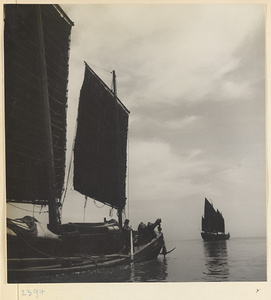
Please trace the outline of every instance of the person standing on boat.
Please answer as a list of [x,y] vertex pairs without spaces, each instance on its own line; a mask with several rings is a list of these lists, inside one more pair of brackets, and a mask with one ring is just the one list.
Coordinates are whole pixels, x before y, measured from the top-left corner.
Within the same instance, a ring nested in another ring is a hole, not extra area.
[[130,249],[130,231],[132,230],[129,225],[129,221],[130,222],[127,218],[124,222],[123,229],[124,245],[124,253],[129,253]]

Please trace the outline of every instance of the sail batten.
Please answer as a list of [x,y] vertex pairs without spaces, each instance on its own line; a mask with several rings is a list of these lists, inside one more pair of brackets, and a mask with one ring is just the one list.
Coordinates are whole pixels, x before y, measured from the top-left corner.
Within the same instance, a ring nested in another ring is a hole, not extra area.
[[77,130],[74,151],[74,189],[84,195],[115,208],[123,209],[126,202],[126,168],[128,121],[129,111],[93,71],[86,64],[84,80],[81,90],[78,111]]
[[[45,138],[45,130],[48,120],[45,116],[45,110],[43,102],[44,92],[44,85],[48,92],[50,136],[52,143],[55,195],[57,199],[61,197],[64,181],[66,137],[67,84],[70,35],[72,23],[63,13],[59,5],[40,5],[40,16],[37,12],[37,5],[5,5],[5,29],[4,40],[5,62],[5,123],[6,145],[6,181],[7,201],[23,203],[48,204],[50,186],[47,169],[49,165],[46,153],[47,138]],[[41,20],[41,27],[37,26]],[[45,54],[41,60],[41,53]],[[41,73],[41,66],[45,70]]]

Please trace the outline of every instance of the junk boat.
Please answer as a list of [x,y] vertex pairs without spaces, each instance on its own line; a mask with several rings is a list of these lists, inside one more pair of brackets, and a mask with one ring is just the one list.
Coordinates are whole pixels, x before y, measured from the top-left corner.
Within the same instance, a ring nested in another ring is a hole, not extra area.
[[116,76],[113,70],[113,89],[112,91],[85,62],[85,72],[79,100],[76,136],[73,149],[73,169],[71,160],[66,181],[73,177],[73,188],[84,197],[94,199],[117,210],[118,220],[113,219],[95,223],[61,223],[62,209],[67,190],[64,189],[65,174],[68,67],[71,30],[73,23],[59,5],[4,5],[5,18],[4,41],[5,69],[5,128],[6,150],[6,197],[9,204],[26,204],[48,208],[48,229],[51,234],[45,234],[36,218],[28,215],[15,219],[7,218],[7,236],[8,282],[20,282],[32,275],[38,281],[38,276],[83,271],[137,261],[156,259],[159,253],[167,254],[160,219],[153,223],[141,224],[136,231],[131,230],[128,220],[122,220],[126,202],[126,181],[128,120],[130,112],[116,95]]
[[205,241],[209,241],[226,240],[230,238],[230,234],[229,233],[225,234],[225,224],[224,219],[221,212],[219,210],[215,210],[212,203],[211,204],[207,198],[205,198],[204,216],[202,218],[202,230],[201,235],[203,240]]

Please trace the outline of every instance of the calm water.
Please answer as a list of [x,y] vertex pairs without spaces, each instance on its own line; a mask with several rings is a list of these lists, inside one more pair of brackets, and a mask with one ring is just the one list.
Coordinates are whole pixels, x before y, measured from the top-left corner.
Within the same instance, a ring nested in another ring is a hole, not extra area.
[[174,247],[177,248],[164,259],[162,255],[156,260],[127,266],[122,266],[78,274],[67,275],[63,275],[53,278],[44,278],[43,282],[83,282],[164,282],[201,282],[232,281],[266,281],[266,238],[231,238],[230,240],[217,242],[205,242],[201,240],[179,241],[166,241],[168,250]]

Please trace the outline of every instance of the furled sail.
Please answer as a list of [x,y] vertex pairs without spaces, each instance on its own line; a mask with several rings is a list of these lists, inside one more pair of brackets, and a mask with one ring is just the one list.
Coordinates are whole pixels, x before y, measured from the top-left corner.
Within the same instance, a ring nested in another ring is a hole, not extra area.
[[[5,6],[4,56],[5,60],[5,126],[6,148],[6,188],[8,201],[23,202],[42,204],[48,204],[49,191],[51,183],[48,178],[48,136],[45,132],[49,128],[52,150],[53,179],[56,197],[60,198],[64,182],[65,162],[67,86],[69,49],[71,28],[73,24],[58,5],[19,5],[11,4]],[[49,107],[46,111],[43,101],[44,96],[48,99]],[[46,112],[49,119],[45,116]]]
[[78,110],[77,131],[74,150],[74,189],[82,194],[119,209],[123,209],[126,201],[126,178],[127,142],[128,120],[129,112],[114,94],[91,69],[86,63],[84,79],[81,90]]

